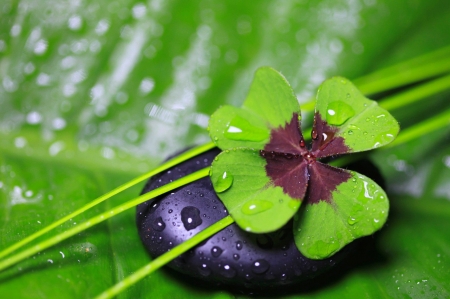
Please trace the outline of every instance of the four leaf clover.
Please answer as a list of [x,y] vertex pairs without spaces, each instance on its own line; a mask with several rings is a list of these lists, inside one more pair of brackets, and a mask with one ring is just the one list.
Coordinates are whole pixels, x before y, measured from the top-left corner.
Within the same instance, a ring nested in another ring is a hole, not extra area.
[[[321,163],[322,158],[368,150],[382,146],[394,140],[399,130],[397,121],[376,103],[364,97],[351,82],[344,78],[335,77],[323,82],[317,93],[311,147],[307,146],[301,128],[301,115],[300,106],[292,89],[284,77],[272,68],[264,67],[257,70],[248,95],[241,108],[222,106],[210,117],[209,130],[212,139],[223,152],[217,156],[211,167],[211,177],[215,190],[236,222],[242,229],[257,233],[264,233],[279,229],[294,216],[293,232],[296,244],[301,253],[309,258],[318,259],[329,257],[356,238],[369,235],[382,227],[386,220],[389,208],[388,198],[382,188],[369,178],[358,173]],[[302,202],[307,206],[300,209]]]

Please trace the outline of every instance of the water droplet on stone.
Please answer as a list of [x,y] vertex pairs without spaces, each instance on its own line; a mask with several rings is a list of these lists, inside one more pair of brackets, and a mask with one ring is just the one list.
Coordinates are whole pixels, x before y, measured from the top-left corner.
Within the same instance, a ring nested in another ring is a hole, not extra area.
[[211,249],[211,255],[214,257],[218,257],[222,254],[223,250],[219,247],[215,246]]
[[219,271],[222,276],[226,278],[231,278],[235,277],[237,273],[235,269],[229,265],[224,265]]
[[239,254],[233,254],[233,259],[235,260],[239,260],[240,256]]
[[154,230],[160,232],[161,232],[165,229],[166,225],[164,221],[163,221],[161,217],[159,217],[153,221],[151,225],[153,229]]
[[211,270],[206,264],[202,264],[199,268],[199,273],[203,276],[209,276],[211,274]]
[[252,268],[251,267],[253,273],[258,274],[263,274],[269,270],[270,266],[269,262],[263,259],[258,259],[253,263]]
[[230,188],[233,183],[233,179],[234,179],[231,173],[224,171],[221,176],[217,179],[215,185],[214,183],[214,188],[216,192],[220,193],[224,192]]
[[241,241],[237,241],[236,244],[236,248],[237,250],[241,250],[243,247],[243,243]]
[[182,220],[184,226],[187,231],[191,230],[199,226],[202,222],[202,220],[200,216],[200,211],[196,207],[190,206],[186,206],[188,207],[183,208],[181,212],[181,222]]

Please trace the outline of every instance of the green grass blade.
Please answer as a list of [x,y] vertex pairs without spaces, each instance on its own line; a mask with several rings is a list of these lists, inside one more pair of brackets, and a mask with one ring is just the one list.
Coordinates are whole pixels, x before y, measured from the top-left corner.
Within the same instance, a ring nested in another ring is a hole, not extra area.
[[388,148],[400,145],[405,143],[416,138],[422,137],[429,133],[434,131],[440,129],[447,127],[448,128],[450,124],[450,109],[448,109],[443,112],[436,115],[431,118],[421,122],[406,129],[402,131],[402,133],[390,144],[385,147]]
[[27,244],[65,222],[75,217],[106,200],[115,195],[147,179],[178,164],[215,147],[214,143],[210,142],[193,148],[170,160],[154,169],[124,184],[101,196],[75,211],[27,237],[3,250],[0,253],[0,258],[4,257],[23,246]]
[[[435,51],[394,65],[374,72],[370,74],[351,80],[363,94],[367,95],[382,92],[419,81],[424,80],[450,72],[450,46]],[[302,112],[310,112],[314,110],[315,106],[315,99],[314,99],[301,105]],[[391,109],[389,108],[383,107],[386,109]]]
[[91,218],[85,222],[80,224],[75,227],[48,239],[45,240],[31,247],[0,262],[0,271],[9,267],[35,254],[60,242],[78,233],[110,218],[141,203],[165,193],[182,186],[209,175],[210,168],[206,167],[189,175],[151,191],[125,203],[105,212]]
[[145,266],[141,268],[112,287],[95,298],[97,299],[103,299],[112,298],[131,286],[140,280],[168,263],[177,257],[208,238],[234,222],[233,218],[230,215],[224,218],[205,229],[186,241],[175,247],[169,251],[155,259]]
[[373,94],[416,82],[422,80],[450,72],[450,46],[448,46],[438,50],[403,62],[374,72],[368,75],[352,80],[364,94]]
[[379,102],[380,106],[390,111],[396,109],[400,108],[417,101],[423,99],[427,98],[429,96],[436,94],[445,90],[450,89],[450,75],[446,75],[446,76],[438,78],[426,83],[417,86],[399,94],[386,98]]

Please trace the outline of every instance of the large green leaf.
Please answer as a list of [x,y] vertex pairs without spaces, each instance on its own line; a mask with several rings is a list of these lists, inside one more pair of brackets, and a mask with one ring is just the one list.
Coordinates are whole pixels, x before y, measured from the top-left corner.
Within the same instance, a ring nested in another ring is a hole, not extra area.
[[[335,77],[325,81],[319,88],[317,95],[313,136],[314,141],[312,150],[321,150],[320,157],[324,157],[339,154],[364,151],[383,146],[393,141],[399,131],[399,126],[396,119],[392,117],[389,112],[382,108],[375,102],[365,98],[357,88],[345,78]],[[339,137],[343,138],[346,146],[339,149],[333,149],[333,145],[337,143]],[[325,128],[330,130],[328,133]]]
[[[351,79],[377,69],[449,44],[450,3],[445,1],[311,1],[307,3],[290,1],[226,2],[153,1],[146,3],[128,0],[102,1],[6,1],[0,3],[0,248],[12,243],[106,191],[157,164],[164,157],[188,145],[209,140],[205,128],[208,116],[222,104],[241,106],[255,70],[264,64],[280,70],[291,84],[301,103],[313,96],[319,84],[328,77],[340,75]],[[426,297],[448,298],[450,293],[448,260],[450,249],[449,228],[450,206],[448,200],[448,138],[429,135],[418,143],[389,151],[381,151],[373,158],[385,175],[392,211],[386,227],[376,237],[375,263],[366,262],[346,273],[335,282],[309,293],[299,291],[279,296],[294,298]],[[66,241],[1,275],[0,294],[7,298],[90,298],[150,261],[137,236],[133,212],[129,212]],[[122,298],[173,297],[223,298],[231,296],[219,290],[190,285],[162,270],[157,272],[123,294]],[[427,105],[414,105],[392,112],[404,128],[449,107],[448,94],[427,100]],[[135,189],[119,197],[116,203],[136,195],[140,191]],[[93,211],[66,225],[61,230],[94,215]],[[99,207],[97,212],[115,204],[111,202]]]

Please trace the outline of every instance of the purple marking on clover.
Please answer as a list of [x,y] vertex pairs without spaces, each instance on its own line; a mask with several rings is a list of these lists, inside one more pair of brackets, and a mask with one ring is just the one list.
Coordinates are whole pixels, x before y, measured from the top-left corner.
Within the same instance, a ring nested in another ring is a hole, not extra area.
[[314,123],[312,133],[312,145],[310,151],[305,145],[298,114],[294,113],[289,123],[284,126],[271,130],[270,140],[259,154],[267,161],[265,170],[273,185],[281,187],[285,193],[294,199],[301,200],[306,197],[306,201],[310,204],[316,204],[321,201],[325,201],[332,204],[332,192],[336,189],[338,185],[347,181],[351,178],[351,174],[347,171],[324,164],[317,160],[333,155],[348,153],[350,149],[345,145],[343,137],[335,137],[336,128],[328,125],[326,121],[322,120],[320,114],[315,112]]

